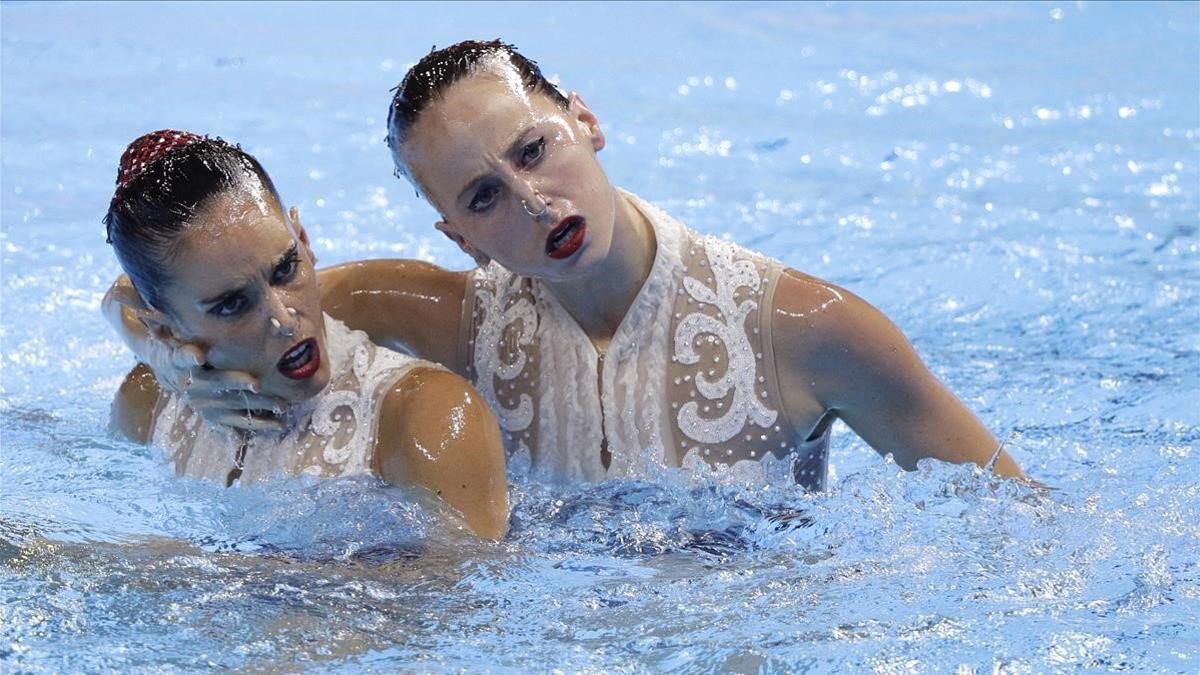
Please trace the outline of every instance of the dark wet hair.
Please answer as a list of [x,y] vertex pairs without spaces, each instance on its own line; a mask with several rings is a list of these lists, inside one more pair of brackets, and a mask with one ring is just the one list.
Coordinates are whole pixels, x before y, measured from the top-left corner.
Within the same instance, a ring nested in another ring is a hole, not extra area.
[[[439,50],[435,48],[410,69],[396,88],[388,113],[388,146],[394,153],[407,139],[407,135],[422,113],[452,84],[489,63],[489,58],[499,56],[516,70],[527,90],[544,94],[565,110],[569,100],[550,82],[545,78],[536,63],[517,52],[514,47],[499,40],[486,41],[464,41]],[[397,170],[404,173],[404,168],[397,163]]]
[[165,264],[175,252],[179,237],[211,198],[254,180],[278,200],[273,183],[259,162],[249,154],[219,138],[202,137],[182,132],[166,130],[145,135],[131,143],[122,158],[115,194],[103,222],[106,226],[108,242],[112,244],[120,264],[145,302],[155,309],[169,312],[163,293],[171,280]]

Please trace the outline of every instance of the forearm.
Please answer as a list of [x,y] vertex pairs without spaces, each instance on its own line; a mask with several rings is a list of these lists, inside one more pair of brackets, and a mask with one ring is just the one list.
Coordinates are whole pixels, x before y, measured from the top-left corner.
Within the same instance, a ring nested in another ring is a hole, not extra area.
[[149,443],[160,390],[152,372],[144,364],[139,364],[130,371],[116,394],[112,406],[110,422],[110,430],[118,436],[140,443]]
[[[872,397],[871,404],[848,407],[841,416],[849,426],[881,454],[892,454],[897,464],[911,471],[921,459],[931,458],[952,463],[973,463],[981,467],[991,466],[996,475],[1024,477],[1020,468],[985,425],[948,389],[929,374],[927,379],[901,393]],[[890,388],[885,386],[879,389],[885,392]]]
[[463,364],[458,363],[458,330],[466,279],[462,273],[449,272],[431,264],[413,260],[372,260],[348,263],[320,270],[319,275],[323,310],[354,329],[364,331],[377,344],[442,364],[461,374]]

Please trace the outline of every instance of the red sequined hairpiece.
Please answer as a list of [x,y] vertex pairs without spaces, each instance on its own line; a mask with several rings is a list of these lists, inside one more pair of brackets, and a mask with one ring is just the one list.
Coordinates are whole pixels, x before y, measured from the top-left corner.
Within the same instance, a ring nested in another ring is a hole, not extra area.
[[204,140],[202,136],[187,132],[167,129],[148,133],[134,140],[128,147],[120,159],[116,184],[118,193],[148,166],[156,160],[176,150]]

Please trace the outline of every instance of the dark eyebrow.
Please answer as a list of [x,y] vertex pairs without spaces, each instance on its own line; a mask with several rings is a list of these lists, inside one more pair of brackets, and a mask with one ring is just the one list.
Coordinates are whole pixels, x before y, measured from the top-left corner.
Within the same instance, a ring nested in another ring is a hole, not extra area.
[[[505,156],[513,156],[517,150],[522,145],[522,141],[530,131],[534,129],[535,125],[531,124],[516,135],[505,152]],[[476,176],[471,180],[467,184],[459,193],[458,198],[460,200],[466,195],[471,192],[489,175],[485,172]]]
[[[237,294],[246,292],[250,284],[248,283],[235,288],[222,292],[211,298],[201,300],[199,304],[206,306],[213,305]],[[294,240],[291,245],[283,252],[278,256],[271,266],[270,271],[273,271],[289,259],[297,255],[298,251],[297,243]]]

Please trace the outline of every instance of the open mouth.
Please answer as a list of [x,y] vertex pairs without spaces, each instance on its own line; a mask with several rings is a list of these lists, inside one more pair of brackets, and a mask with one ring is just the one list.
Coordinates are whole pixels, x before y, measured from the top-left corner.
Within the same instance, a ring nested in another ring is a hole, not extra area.
[[583,244],[586,232],[586,220],[581,216],[570,216],[562,221],[548,235],[546,241],[546,252],[549,257],[557,259],[567,258],[575,253]]
[[310,338],[301,342],[286,352],[278,362],[277,368],[286,377],[298,380],[307,379],[316,373],[320,366],[320,351],[319,346],[315,338]]

